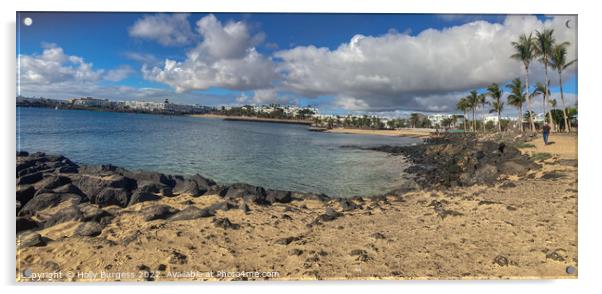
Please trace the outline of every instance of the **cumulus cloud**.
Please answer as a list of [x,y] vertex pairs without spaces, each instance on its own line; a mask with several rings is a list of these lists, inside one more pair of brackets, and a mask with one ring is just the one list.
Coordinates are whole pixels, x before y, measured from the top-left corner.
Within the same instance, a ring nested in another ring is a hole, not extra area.
[[197,30],[204,39],[196,47],[188,51],[186,59],[182,61],[166,59],[163,67],[151,67],[145,64],[142,69],[143,74],[146,79],[167,84],[175,88],[177,92],[183,92],[191,90],[203,90],[213,87],[220,87],[235,90],[248,90],[269,88],[272,82],[276,77],[272,61],[256,51],[255,46],[262,39],[261,35],[251,35],[245,23],[241,22],[230,22],[224,25],[212,15],[207,15],[197,22]]
[[52,84],[59,84],[67,82],[88,83],[98,81],[103,75],[104,70],[94,70],[92,63],[86,63],[82,57],[64,54],[63,49],[54,44],[44,44],[42,54],[24,55],[19,55],[18,64],[19,79],[21,84],[35,84],[39,85]]
[[129,28],[129,32],[130,36],[138,38],[156,41],[165,46],[176,46],[188,44],[195,38],[188,20],[189,14],[157,14],[155,15],[147,15],[135,22],[133,26]]
[[[514,53],[510,42],[516,40],[520,34],[544,28],[554,28],[557,41],[570,41],[569,55],[573,59],[575,55],[576,31],[565,26],[565,21],[571,16],[559,16],[542,21],[533,16],[508,16],[502,24],[477,21],[440,30],[427,29],[414,36],[393,31],[381,36],[369,36],[357,35],[334,50],[312,46],[301,46],[277,52],[279,60],[278,71],[283,77],[283,86],[305,96],[312,97],[323,95],[337,96],[335,102],[346,108],[377,111],[404,108],[444,111],[453,111],[456,99],[455,94],[474,88],[481,88],[493,82],[502,84],[509,80],[522,75],[520,63],[509,58]],[[534,62],[531,82],[542,76],[542,67]]]

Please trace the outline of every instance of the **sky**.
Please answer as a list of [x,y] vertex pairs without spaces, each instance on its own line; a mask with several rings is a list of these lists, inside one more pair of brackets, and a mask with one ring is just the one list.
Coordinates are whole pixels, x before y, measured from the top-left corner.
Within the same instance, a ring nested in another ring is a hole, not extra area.
[[[577,17],[568,15],[454,15],[432,14],[315,14],[153,13],[64,13],[20,12],[17,16],[17,79],[19,96],[63,99],[85,96],[115,100],[163,101],[166,97],[175,103],[216,106],[259,105],[274,103],[317,106],[322,113],[367,113],[395,115],[410,112],[455,112],[456,101],[473,89],[483,92],[485,87],[493,82],[504,85],[516,77],[524,78],[523,64],[509,57],[514,53],[511,44],[521,34],[552,28],[557,42],[569,41],[568,60],[577,58]],[[577,65],[563,71],[563,88],[567,105],[575,105],[577,97]],[[540,62],[534,61],[530,69],[529,84],[544,80],[544,69]],[[559,98],[558,73],[550,69],[552,98]],[[535,109],[542,108],[542,98],[536,97],[533,102]],[[517,112],[507,105],[505,113]],[[23,24],[26,18],[33,20],[30,25]]]

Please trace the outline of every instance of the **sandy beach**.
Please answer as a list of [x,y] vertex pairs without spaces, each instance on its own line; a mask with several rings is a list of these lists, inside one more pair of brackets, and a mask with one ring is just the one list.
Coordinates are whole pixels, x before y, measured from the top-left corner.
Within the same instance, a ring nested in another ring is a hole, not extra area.
[[[267,279],[290,280],[325,279],[527,279],[576,278],[577,274],[566,274],[567,267],[577,268],[577,161],[564,159],[575,156],[576,136],[554,137],[555,147],[562,151],[540,163],[542,168],[520,178],[503,176],[492,186],[480,185],[431,190],[420,190],[397,195],[355,198],[349,202],[332,199],[323,200],[308,198],[261,206],[235,197],[227,200],[230,204],[209,217],[189,219],[158,218],[150,221],[144,218],[158,206],[165,205],[180,211],[193,207],[201,209],[224,203],[224,197],[214,192],[195,197],[185,193],[168,197],[157,194],[158,199],[134,204],[123,208],[113,205],[102,208],[114,218],[95,236],[81,236],[81,221],[67,221],[35,231],[46,241],[41,245],[22,247],[21,243],[29,238],[27,231],[18,236],[17,267],[17,280],[30,281],[20,275],[25,268],[36,272],[77,272],[100,273],[96,276],[64,277],[58,280],[88,281],[141,280],[260,280]],[[35,213],[34,220],[42,223],[75,204],[66,201]],[[258,276],[235,276],[242,271],[263,272]],[[133,276],[122,275],[117,279],[108,273],[133,273]],[[536,151],[552,151],[546,146],[537,146]]]
[[235,121],[245,121],[258,122],[277,123],[298,124],[309,125],[313,123],[308,120],[281,119],[267,118],[258,117],[236,116],[232,116],[213,114],[194,114],[188,116],[192,117],[218,119],[228,120]]
[[343,128],[334,128],[325,131],[331,133],[356,134],[365,135],[371,135],[392,136],[394,137],[398,136],[413,137],[420,138],[427,137],[434,131],[430,129],[411,128],[392,130],[363,129]]

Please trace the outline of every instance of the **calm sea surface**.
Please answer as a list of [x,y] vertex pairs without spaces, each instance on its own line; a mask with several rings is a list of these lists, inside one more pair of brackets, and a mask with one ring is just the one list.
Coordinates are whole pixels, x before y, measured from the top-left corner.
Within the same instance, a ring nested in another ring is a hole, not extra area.
[[403,180],[403,170],[407,165],[401,157],[390,156],[384,153],[344,148],[339,148],[344,145],[400,145],[416,143],[418,139],[308,132],[307,126],[297,125],[230,121],[202,118],[73,110],[58,110],[42,108],[25,108],[17,107],[17,150],[34,151],[65,155],[80,164],[102,164],[109,163],[134,170],[139,169],[157,171],[164,173],[190,175],[198,173],[222,183],[244,182],[269,188],[320,193],[336,196],[368,195],[386,192],[400,185]]

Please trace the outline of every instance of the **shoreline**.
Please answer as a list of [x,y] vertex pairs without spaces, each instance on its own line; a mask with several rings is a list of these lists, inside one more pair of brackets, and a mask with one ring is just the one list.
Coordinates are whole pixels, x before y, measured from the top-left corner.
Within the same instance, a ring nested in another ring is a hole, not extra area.
[[350,134],[367,135],[387,136],[392,137],[404,137],[425,138],[430,136],[433,132],[432,130],[428,129],[407,128],[394,130],[388,130],[366,129],[342,128],[332,128],[323,132],[330,133]]
[[307,120],[279,119],[266,118],[256,117],[234,116],[221,115],[215,114],[195,114],[187,116],[199,118],[220,119],[228,121],[242,121],[255,122],[274,123],[295,124],[306,125],[310,125],[313,123]]
[[[172,277],[169,272],[198,271],[274,271],[280,273],[276,280],[355,279],[527,279],[576,278],[577,274],[565,274],[568,266],[577,267],[577,210],[576,161],[568,161],[556,156],[537,162],[538,167],[521,176],[500,174],[492,183],[478,183],[468,186],[438,186],[432,183],[412,191],[399,191],[371,197],[331,198],[324,195],[271,190],[245,184],[222,186],[200,176],[186,178],[150,172],[133,172],[112,166],[78,166],[75,171],[71,162],[65,157],[24,153],[17,157],[17,199],[27,200],[17,211],[17,281],[28,281],[18,274],[26,267],[37,272],[70,271],[92,271],[157,273],[148,279],[144,275],[120,279],[124,281],[154,280],[159,281],[238,280],[232,277]],[[419,165],[430,157],[431,148],[442,148],[454,156],[466,154],[445,142],[429,142],[403,151]],[[499,146],[488,144],[474,148],[495,153]],[[116,279],[88,278],[65,279],[81,281],[112,281]],[[509,162],[521,158],[508,146]],[[400,153],[383,147],[381,152]],[[409,170],[420,177],[420,170]],[[248,280],[264,280],[252,277]]]

